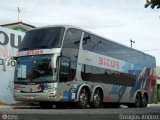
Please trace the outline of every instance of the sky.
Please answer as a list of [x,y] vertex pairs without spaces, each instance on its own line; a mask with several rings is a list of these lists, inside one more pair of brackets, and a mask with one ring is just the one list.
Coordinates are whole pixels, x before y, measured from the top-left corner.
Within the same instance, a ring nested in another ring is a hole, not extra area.
[[20,9],[20,15],[19,17],[22,22],[33,25],[39,27],[48,25],[65,24],[73,25],[90,31],[99,35],[130,47],[130,39],[134,40],[133,48],[137,49],[144,52],[154,56],[157,62],[157,66],[160,66],[160,9],[143,8],[146,0],[0,0],[0,24],[6,24],[16,22],[18,21],[18,11],[17,7],[21,8]]

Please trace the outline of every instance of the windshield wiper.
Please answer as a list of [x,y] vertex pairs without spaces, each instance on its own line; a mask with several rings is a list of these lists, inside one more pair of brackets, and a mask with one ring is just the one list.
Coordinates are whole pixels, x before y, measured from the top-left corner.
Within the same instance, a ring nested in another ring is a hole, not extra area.
[[49,48],[49,46],[43,45],[41,46],[36,47],[38,48]]

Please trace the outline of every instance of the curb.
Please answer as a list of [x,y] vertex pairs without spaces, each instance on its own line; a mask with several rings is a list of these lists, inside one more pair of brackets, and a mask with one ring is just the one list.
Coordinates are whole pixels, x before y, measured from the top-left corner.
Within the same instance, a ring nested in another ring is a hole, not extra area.
[[7,109],[12,108],[12,106],[6,105],[0,105],[0,109]]
[[15,109],[40,109],[42,107],[38,106],[13,106],[10,108]]
[[11,109],[9,108],[14,109],[28,109],[33,108],[31,109],[36,108],[40,108],[39,104],[33,103],[22,102],[18,102],[15,104],[0,104],[0,109]]
[[148,104],[147,107],[160,107],[160,103],[156,104]]
[[0,104],[0,109],[39,109],[41,107],[39,106],[15,106],[3,105],[1,106]]

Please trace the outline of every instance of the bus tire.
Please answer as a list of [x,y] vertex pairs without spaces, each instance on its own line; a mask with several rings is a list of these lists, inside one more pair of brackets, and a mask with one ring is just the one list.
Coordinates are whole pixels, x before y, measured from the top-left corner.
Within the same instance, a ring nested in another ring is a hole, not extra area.
[[138,93],[137,93],[134,105],[134,107],[139,108],[137,107],[141,107],[142,101],[141,95]]
[[96,108],[101,108],[102,106],[103,99],[102,95],[102,91],[101,93],[100,89],[96,89],[93,96],[93,102],[91,103],[91,107]]
[[131,104],[129,104],[129,107],[134,108],[138,108],[142,106],[142,98],[140,93],[137,93],[136,95],[135,102]]
[[40,104],[41,108],[46,109],[51,109],[53,107],[53,103],[49,102],[40,102]]
[[82,88],[79,95],[79,99],[77,104],[79,108],[83,108],[81,109],[87,108],[88,102],[89,104],[89,90],[88,92],[86,88]]
[[144,94],[142,98],[142,107],[147,107],[148,102],[148,98],[146,94]]

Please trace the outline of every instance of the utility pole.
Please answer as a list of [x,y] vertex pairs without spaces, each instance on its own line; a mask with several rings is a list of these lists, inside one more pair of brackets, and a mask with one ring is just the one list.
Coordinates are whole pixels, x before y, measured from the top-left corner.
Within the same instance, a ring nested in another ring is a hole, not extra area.
[[18,23],[20,20],[19,19],[20,9],[21,8],[17,7],[18,11]]
[[131,44],[131,49],[132,47],[132,43],[135,43],[135,40],[134,42],[131,38],[130,40]]

